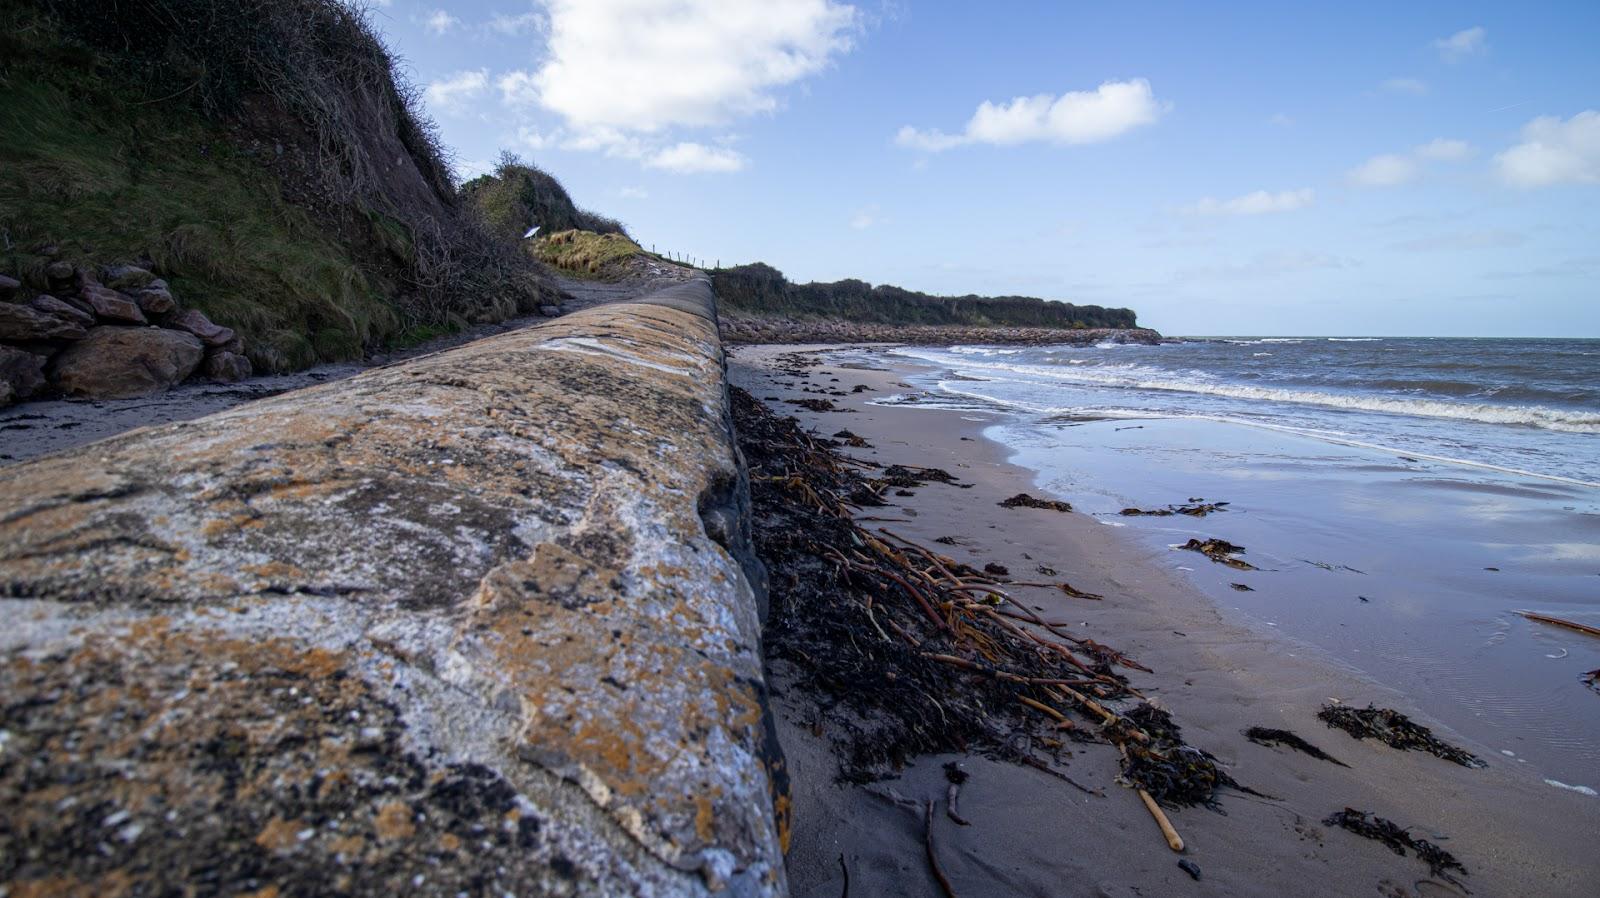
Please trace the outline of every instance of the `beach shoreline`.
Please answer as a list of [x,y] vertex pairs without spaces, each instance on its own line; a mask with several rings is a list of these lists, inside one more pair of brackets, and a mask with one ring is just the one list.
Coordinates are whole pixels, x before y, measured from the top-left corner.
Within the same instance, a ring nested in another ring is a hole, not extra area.
[[[749,346],[731,351],[730,381],[825,436],[845,427],[874,447],[846,451],[872,461],[944,468],[971,485],[970,490],[930,483],[873,516],[893,518],[895,532],[926,545],[947,536],[957,543],[943,550],[962,561],[1028,571],[1041,564],[1105,600],[1092,602],[1030,589],[1026,599],[1048,617],[1064,618],[1155,671],[1131,676],[1135,685],[1178,719],[1189,742],[1214,754],[1240,782],[1278,801],[1224,792],[1225,816],[1194,808],[1171,815],[1203,877],[1192,882],[1132,793],[1116,785],[1115,752],[1108,746],[1078,745],[1067,772],[1106,797],[1085,796],[1034,771],[972,755],[959,758],[972,775],[961,804],[973,827],[935,826],[941,858],[958,894],[1156,894],[1191,888],[1201,894],[1458,894],[1418,861],[1319,822],[1347,806],[1372,811],[1439,842],[1472,871],[1463,883],[1478,894],[1579,894],[1600,872],[1583,834],[1600,825],[1600,801],[1557,789],[1426,715],[1414,702],[1310,646],[1227,614],[1174,568],[1169,550],[1153,548],[1085,515],[998,507],[1003,497],[1039,489],[1034,472],[1011,463],[1009,449],[982,436],[1001,417],[993,413],[872,405],[871,400],[908,389],[904,379],[919,369],[908,360],[877,357],[869,365],[832,366],[821,351],[808,357],[806,375],[786,374],[781,356],[828,349],[820,346]],[[923,858],[921,803],[944,794],[943,755],[917,759],[897,779],[853,788],[834,782],[834,762],[819,698],[790,687],[795,679],[776,664],[771,671],[781,716],[780,732],[795,785],[795,840],[788,859],[794,894],[837,895],[847,867],[852,888],[868,893],[937,890]],[[1347,736],[1324,726],[1314,715],[1328,700],[1396,708],[1490,761],[1486,769],[1471,769]],[[1352,767],[1348,768],[1249,742],[1241,731],[1251,726],[1289,729]],[[845,411],[812,410],[796,403],[820,399]]]

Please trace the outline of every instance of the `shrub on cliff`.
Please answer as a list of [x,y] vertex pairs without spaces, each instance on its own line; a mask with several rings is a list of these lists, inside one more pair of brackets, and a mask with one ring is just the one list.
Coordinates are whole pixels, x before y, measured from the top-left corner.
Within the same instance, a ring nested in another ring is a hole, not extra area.
[[717,270],[713,275],[713,284],[723,311],[761,316],[807,319],[829,319],[884,324],[953,325],[1064,328],[1137,328],[1136,315],[1132,310],[1049,301],[1031,297],[934,296],[889,285],[875,285],[852,279],[829,283],[792,284],[773,266],[756,263]]
[[599,234],[589,231],[567,230],[537,237],[533,244],[534,255],[542,262],[579,275],[608,278],[627,274],[624,263],[643,254],[641,248],[625,235],[615,233]]
[[578,208],[566,190],[554,176],[508,152],[502,155],[494,172],[474,179],[463,185],[461,192],[476,204],[484,220],[497,234],[510,239],[520,239],[529,228],[537,226],[546,234],[571,230],[627,236],[625,227],[616,220]]
[[338,0],[19,0],[0,8],[0,267],[31,281],[53,259],[92,264],[147,259],[188,303],[246,334],[258,369],[283,369],[352,356],[421,328],[451,327],[535,308],[553,293],[536,266],[513,242],[493,236],[459,195],[431,124],[417,110],[415,91],[395,74],[391,57],[359,11]]

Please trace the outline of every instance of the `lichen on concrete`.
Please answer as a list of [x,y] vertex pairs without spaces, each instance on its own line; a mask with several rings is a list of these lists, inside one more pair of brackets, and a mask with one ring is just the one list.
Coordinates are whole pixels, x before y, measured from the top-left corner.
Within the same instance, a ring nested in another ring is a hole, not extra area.
[[609,305],[321,387],[288,393],[185,424],[142,430],[0,471],[0,695],[1,888],[7,895],[203,893],[781,895],[782,764],[769,728],[759,654],[760,571],[748,548],[747,498],[731,435],[710,289],[697,281],[640,302]]

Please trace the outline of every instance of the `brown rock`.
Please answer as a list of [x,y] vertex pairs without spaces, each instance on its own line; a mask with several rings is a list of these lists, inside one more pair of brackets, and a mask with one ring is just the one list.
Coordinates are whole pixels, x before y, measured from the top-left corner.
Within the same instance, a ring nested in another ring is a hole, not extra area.
[[93,315],[83,310],[78,306],[49,295],[41,295],[36,297],[28,303],[29,307],[41,312],[71,321],[76,321],[86,327],[93,326],[95,319]]
[[213,352],[206,356],[202,370],[208,379],[219,382],[230,383],[246,379],[252,375],[253,368],[249,360],[242,355],[223,350]]
[[147,315],[163,315],[176,310],[176,302],[167,283],[161,279],[154,279],[145,286],[135,291],[133,295],[142,311]]
[[83,338],[86,332],[85,326],[73,320],[46,313],[24,305],[9,303],[0,303],[0,339],[9,342],[24,342],[40,340],[75,340]]
[[21,349],[0,345],[0,386],[0,394],[9,393],[13,401],[31,397],[46,384],[42,362],[36,355]]
[[51,362],[51,378],[59,388],[70,395],[94,398],[132,398],[162,392],[189,376],[201,362],[204,351],[200,341],[192,335],[158,328],[100,326],[92,329],[85,338],[66,349]]
[[131,265],[118,265],[101,268],[101,281],[107,286],[120,291],[131,292],[144,288],[157,280],[154,274],[143,268]]
[[108,321],[122,323],[145,324],[147,320],[134,300],[120,293],[98,285],[90,284],[82,288],[80,296],[89,303],[97,316]]
[[177,315],[169,322],[168,326],[194,335],[202,340],[207,346],[222,347],[235,338],[235,334],[232,329],[215,324],[198,310],[191,309],[184,311]]
[[64,261],[56,261],[47,266],[45,273],[52,288],[73,286],[77,280],[77,271],[71,263]]

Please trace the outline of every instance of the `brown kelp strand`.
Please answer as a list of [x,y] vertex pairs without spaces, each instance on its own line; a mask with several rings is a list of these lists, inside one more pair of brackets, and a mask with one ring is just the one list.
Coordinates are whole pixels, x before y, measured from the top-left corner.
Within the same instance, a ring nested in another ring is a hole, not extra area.
[[1268,747],[1279,745],[1304,753],[1314,758],[1345,767],[1350,767],[1291,731],[1262,727],[1250,727],[1243,733],[1251,742]]
[[1457,764],[1474,768],[1487,766],[1483,760],[1462,749],[1439,740],[1428,727],[1415,723],[1405,715],[1391,709],[1380,709],[1370,705],[1363,710],[1343,705],[1331,704],[1323,707],[1317,716],[1330,727],[1343,730],[1357,739],[1373,738],[1397,749],[1424,751]]
[[1180,548],[1201,553],[1215,562],[1242,570],[1257,570],[1255,566],[1233,556],[1244,553],[1245,548],[1221,539],[1211,539],[1201,540],[1192,537]]
[[1366,838],[1381,842],[1398,855],[1405,856],[1407,848],[1429,866],[1431,874],[1463,888],[1465,887],[1447,871],[1456,870],[1468,876],[1466,868],[1451,854],[1428,840],[1414,838],[1408,831],[1390,820],[1348,807],[1322,820],[1325,826],[1337,826]]
[[[885,528],[869,529],[851,518],[856,497],[877,497],[887,485],[838,451],[838,443],[804,432],[793,419],[777,416],[742,390],[732,390],[734,421],[750,474],[755,549],[768,569],[771,601],[764,637],[770,664],[817,701],[812,731],[828,736],[838,750],[841,778],[860,783],[891,775],[913,756],[944,751],[975,751],[1054,774],[1071,740],[1104,740],[1127,747],[1138,766],[1130,781],[1150,784],[1153,794],[1175,805],[1210,802],[1217,786],[1231,783],[1205,754],[1182,744],[1165,714],[1141,704],[1125,717],[1109,708],[1140,699],[1119,669],[1139,666],[1117,650],[1072,633],[1014,600],[1010,590],[1030,588],[981,571]],[[1145,722],[1162,724],[1159,737],[1145,731]],[[906,468],[923,477],[932,469]]]

